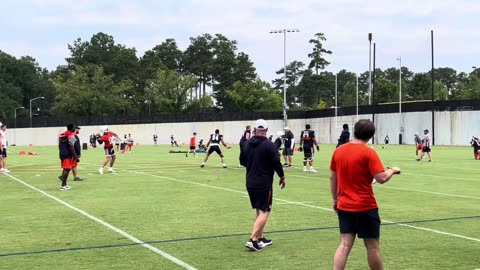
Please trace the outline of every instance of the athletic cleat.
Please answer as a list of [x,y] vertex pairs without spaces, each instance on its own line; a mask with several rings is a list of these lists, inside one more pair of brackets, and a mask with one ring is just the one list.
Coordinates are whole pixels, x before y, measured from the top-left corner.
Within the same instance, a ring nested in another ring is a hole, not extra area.
[[75,181],[82,181],[85,180],[79,177],[76,177],[72,180]]
[[259,238],[258,241],[259,248],[260,246],[263,250],[263,248],[272,244],[272,240],[264,238]]
[[305,168],[304,167],[303,172],[308,172],[307,168]]
[[103,174],[103,168],[101,168],[98,170],[99,174]]
[[315,169],[311,168],[310,171],[311,172],[312,172],[316,173],[317,171]]
[[66,186],[62,186],[60,187],[60,191],[67,191],[71,189],[71,187],[67,185]]
[[1,168],[0,171],[0,173],[5,173],[5,172],[4,168]]
[[200,166],[202,169],[205,165],[206,164],[201,164]]
[[117,172],[111,167],[108,169],[108,172],[113,173]]
[[290,165],[288,163],[284,163],[283,166],[284,167],[288,167]]
[[262,247],[260,247],[258,241],[254,241],[251,239],[248,241],[247,242],[245,246],[251,250],[251,251],[255,251],[257,252],[262,250]]
[[223,168],[227,168],[227,166],[225,165],[223,165]]
[[6,173],[10,173],[12,171],[7,170],[9,169],[4,169],[3,172]]

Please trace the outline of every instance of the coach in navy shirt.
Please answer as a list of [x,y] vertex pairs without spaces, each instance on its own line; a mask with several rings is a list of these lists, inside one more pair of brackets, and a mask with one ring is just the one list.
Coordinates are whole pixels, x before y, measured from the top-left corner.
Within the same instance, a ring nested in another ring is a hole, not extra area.
[[265,247],[272,244],[272,240],[266,239],[263,233],[270,212],[272,207],[273,183],[275,171],[280,178],[279,184],[283,190],[285,186],[285,176],[277,149],[274,144],[266,136],[268,129],[266,121],[261,118],[255,122],[254,130],[255,134],[251,139],[244,143],[242,149],[240,157],[240,162],[242,166],[246,167],[246,186],[249,196],[252,208],[256,210],[256,216],[251,237],[245,246],[253,251],[260,251]]

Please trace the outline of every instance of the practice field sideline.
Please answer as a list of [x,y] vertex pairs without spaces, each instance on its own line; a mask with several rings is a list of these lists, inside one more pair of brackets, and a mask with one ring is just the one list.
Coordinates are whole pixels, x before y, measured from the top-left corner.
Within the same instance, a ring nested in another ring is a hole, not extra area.
[[[272,215],[266,229],[275,243],[260,253],[249,252],[244,246],[250,232],[253,215],[245,190],[244,169],[238,167],[238,146],[224,151],[228,168],[222,168],[218,157],[213,155],[203,169],[199,166],[204,156],[186,158],[184,154],[169,154],[170,146],[135,146],[131,154],[119,155],[116,166],[117,174],[98,175],[97,170],[102,159],[102,149],[90,149],[83,152],[79,170],[84,182],[70,182],[72,190],[64,192],[58,190],[59,161],[56,147],[37,147],[30,149],[40,154],[36,156],[19,156],[20,147],[9,147],[10,175],[0,175],[0,185],[3,191],[0,200],[0,269],[251,269],[261,265],[263,269],[331,269],[334,252],[339,242],[337,218],[331,209],[328,166],[334,146],[321,144],[321,150],[315,157],[316,173],[302,173],[302,153],[294,154],[294,168],[286,168],[287,186],[285,190],[275,189]],[[472,149],[467,147],[434,147],[433,152],[433,163],[414,161],[414,146],[394,146],[387,149],[376,148],[386,166],[400,166],[403,173],[384,185],[374,185],[383,225],[381,231],[381,245],[386,269],[480,269],[480,187],[480,161],[473,160]],[[358,240],[348,261],[347,269],[368,269],[362,242]]]

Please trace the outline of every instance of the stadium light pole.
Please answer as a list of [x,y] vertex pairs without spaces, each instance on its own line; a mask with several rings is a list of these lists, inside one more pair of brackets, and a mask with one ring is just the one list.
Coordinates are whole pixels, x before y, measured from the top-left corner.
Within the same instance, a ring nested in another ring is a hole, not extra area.
[[368,88],[369,96],[369,105],[371,105],[372,85],[372,79],[371,64],[372,56],[371,58],[372,44],[373,34],[371,33],[368,34],[369,46],[369,90]]
[[17,106],[14,110],[14,143],[16,146],[16,137],[17,121],[17,110],[20,109],[24,109],[24,107],[22,106],[18,107]]
[[[401,67],[402,69],[402,64],[401,55],[400,57],[396,59],[399,61],[399,108],[400,126],[400,133],[402,136],[403,132],[403,127],[402,108],[402,72]],[[400,142],[399,143],[400,145]]]
[[358,123],[359,117],[359,105],[358,101],[359,101],[358,91],[359,87],[359,83],[357,82],[359,82],[358,77],[360,77],[356,74],[355,73],[356,77],[356,120]]
[[30,113],[30,127],[32,127],[32,101],[34,101],[38,99],[44,99],[44,98],[42,95],[41,97],[37,97],[32,99],[30,99],[30,109],[29,107]]
[[287,125],[287,111],[288,107],[286,97],[287,78],[286,59],[286,39],[287,33],[294,32],[301,32],[297,29],[280,29],[278,30],[273,30],[268,33],[273,34],[283,34],[284,38],[284,74],[283,95],[283,111],[282,109],[283,115],[283,122],[285,128]]
[[339,73],[335,74],[335,129],[337,128],[338,124],[338,74]]

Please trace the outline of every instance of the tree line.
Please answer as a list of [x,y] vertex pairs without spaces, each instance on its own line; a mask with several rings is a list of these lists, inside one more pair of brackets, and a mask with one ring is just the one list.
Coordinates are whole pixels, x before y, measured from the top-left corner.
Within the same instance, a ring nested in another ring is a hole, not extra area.
[[[131,115],[209,111],[227,112],[248,111],[282,111],[283,67],[277,71],[278,78],[270,83],[260,79],[248,54],[238,50],[236,41],[219,34],[205,34],[190,38],[190,45],[182,52],[174,39],[167,39],[146,52],[139,59],[135,49],[116,43],[113,36],[101,32],[93,35],[89,41],[78,39],[67,46],[70,52],[65,64],[51,71],[41,67],[32,56],[16,58],[0,50],[0,118],[6,119],[13,118],[15,108],[24,107],[28,109],[32,98],[43,96],[42,100],[36,100],[32,107],[34,115],[64,115],[89,116]],[[344,69],[336,74],[325,70],[330,64],[327,59],[333,52],[323,47],[326,40],[324,33],[318,33],[309,41],[313,49],[308,55],[310,62],[306,64],[296,60],[287,65],[287,102],[290,108],[297,110],[320,109],[331,107],[335,105],[335,77],[337,77],[338,95],[337,106],[352,106],[356,104],[356,84],[357,74]],[[435,100],[458,99],[480,99],[480,66],[469,73],[462,72],[447,67],[435,69]],[[402,67],[402,100],[407,101],[431,99],[431,72],[414,73],[408,67]],[[399,94],[399,69],[393,67],[385,70],[375,69],[375,104],[397,102]],[[359,104],[368,104],[368,70],[358,75]],[[18,115],[28,116],[27,110],[17,110]]]

